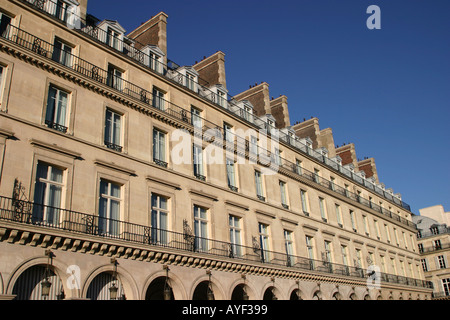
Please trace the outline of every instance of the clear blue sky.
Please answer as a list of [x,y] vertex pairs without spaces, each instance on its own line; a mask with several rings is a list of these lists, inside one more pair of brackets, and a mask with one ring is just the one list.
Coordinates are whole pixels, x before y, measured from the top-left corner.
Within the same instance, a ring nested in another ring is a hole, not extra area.
[[[171,0],[157,1],[127,0],[123,1],[88,0],[88,12],[99,18],[116,20],[129,32],[162,10],[168,15],[168,58],[182,65],[191,65],[218,50],[225,52],[227,87],[231,95],[235,95],[262,81],[269,83],[270,95],[276,97],[284,93],[288,98],[291,124],[313,116],[318,118],[321,129],[332,127],[335,144],[355,143],[357,158],[374,157],[381,182],[402,194],[403,201],[411,205],[412,211],[418,215],[420,208],[440,204],[450,212],[450,1],[446,0],[279,0],[175,1]],[[378,5],[381,10],[381,30],[369,30],[365,24],[370,15],[365,12],[369,5]]]

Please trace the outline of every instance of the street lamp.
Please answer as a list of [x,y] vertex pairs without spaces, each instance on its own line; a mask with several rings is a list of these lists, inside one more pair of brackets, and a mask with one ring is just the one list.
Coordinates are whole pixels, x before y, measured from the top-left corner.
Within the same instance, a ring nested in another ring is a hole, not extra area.
[[44,279],[41,283],[41,294],[44,299],[48,297],[50,293],[50,289],[52,284],[49,280],[50,272],[50,265],[52,265],[52,259],[54,256],[51,250],[46,250],[45,253],[48,259],[45,269],[44,275]]
[[208,284],[207,289],[207,300],[214,300],[214,295],[213,291],[211,287],[211,270],[207,270],[206,272],[209,276]]
[[[109,289],[110,296],[110,300],[116,300],[117,298],[118,287],[117,286],[115,282],[113,282]],[[111,281],[115,281],[117,278],[117,267],[118,263],[116,259],[115,258],[111,258],[111,262],[114,266],[113,276],[113,280]]]
[[169,273],[169,268],[166,264],[165,266],[164,264],[163,269],[167,270],[166,271],[166,276],[164,285],[164,289],[163,294],[164,300],[171,300],[172,296],[171,287],[170,289],[168,273]]

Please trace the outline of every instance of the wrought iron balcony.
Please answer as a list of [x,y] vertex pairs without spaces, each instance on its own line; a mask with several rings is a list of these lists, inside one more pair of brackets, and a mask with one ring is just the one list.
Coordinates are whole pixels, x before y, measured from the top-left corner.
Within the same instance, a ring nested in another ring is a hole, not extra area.
[[[48,233],[52,229],[62,230],[71,234],[83,234],[102,238],[117,239],[134,243],[200,253],[232,259],[245,263],[261,263],[275,266],[292,268],[293,271],[313,271],[321,273],[365,279],[368,271],[359,267],[355,267],[333,263],[327,261],[311,259],[286,253],[264,250],[256,242],[252,247],[197,236],[193,234],[186,219],[183,223],[183,233],[117,220],[49,206],[22,200],[0,196],[0,222],[5,221],[34,226],[38,228],[46,228]],[[381,281],[425,288],[432,288],[432,283],[428,281],[383,273],[379,273]]]
[[118,152],[122,152],[123,148],[122,146],[114,144],[114,143],[106,141],[104,141],[106,147],[110,149],[114,150]]

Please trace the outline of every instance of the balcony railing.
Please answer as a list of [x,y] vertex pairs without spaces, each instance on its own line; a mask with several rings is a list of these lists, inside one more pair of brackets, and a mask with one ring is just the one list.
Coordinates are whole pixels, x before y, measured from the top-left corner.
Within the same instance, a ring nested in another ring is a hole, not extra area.
[[[244,120],[260,129],[266,130],[269,136],[273,128],[260,118],[253,114],[248,112],[237,106],[237,101],[231,96],[227,95],[226,99],[223,98],[209,88],[208,84],[205,80],[201,79],[194,81],[178,71],[179,65],[172,62],[166,65],[152,58],[152,56],[136,48],[131,44],[116,37],[112,43],[107,32],[94,25],[86,23],[87,21],[76,15],[67,11],[67,7],[51,0],[20,0],[31,5],[36,9],[49,15],[64,23],[70,18],[79,22],[79,29],[76,23],[72,25],[80,32],[120,53],[125,55],[147,68],[194,92],[200,96],[215,104],[227,112],[238,116]],[[331,169],[340,172],[360,185],[375,192],[389,201],[409,211],[412,211],[409,205],[396,196],[372,183],[353,172],[331,159],[308,147],[297,139],[291,137],[287,134],[279,131],[279,139],[302,153],[312,157],[321,162]],[[147,98],[145,96],[140,99],[145,102]],[[142,96],[141,92],[136,93]]]
[[[192,116],[191,112],[180,107],[165,100],[164,108],[162,109],[158,106],[153,105],[152,93],[123,79],[112,81],[112,83],[120,83],[120,87],[111,84],[108,79],[115,78],[115,75],[72,54],[66,53],[70,58],[71,64],[67,65],[59,60],[55,61],[53,53],[55,49],[53,45],[31,34],[13,26],[9,26],[8,30],[0,35],[1,37],[10,41],[41,56],[54,61],[74,71],[95,81],[113,88],[112,89],[149,106],[164,112],[188,124],[192,124]],[[339,193],[398,221],[411,227],[415,227],[414,223],[393,213],[350,192],[343,188],[333,184],[333,191]],[[301,176],[331,189],[331,182],[320,177],[305,169],[302,169]],[[210,134],[213,128],[215,135],[223,136],[223,130],[220,126],[216,125],[205,119],[201,118],[196,115],[198,121],[199,118],[203,124],[203,132],[207,136],[207,129]],[[297,165],[277,155],[276,163],[279,167],[298,174]],[[267,165],[273,157],[273,153],[258,146],[259,154],[259,163],[262,165]],[[235,136],[235,145],[237,150],[243,151],[248,150],[245,138]],[[267,160],[263,155],[267,155]]]
[[[0,196],[0,220],[46,228],[64,230],[70,233],[86,234],[96,237],[118,239],[151,246],[164,247],[185,251],[195,252],[233,259],[244,262],[254,262],[283,267],[288,267],[294,270],[305,270],[365,279],[368,275],[367,270],[358,267],[354,267],[318,260],[311,259],[286,253],[264,250],[256,244],[252,247],[195,236],[190,232],[181,233],[107,218],[78,212]],[[380,273],[381,281],[401,284],[426,288],[432,288],[431,282],[417,279],[382,273]]]
[[450,228],[444,225],[440,225],[440,226],[429,228],[431,229],[426,231],[420,230],[417,233],[417,238],[420,239],[446,234],[450,234]]

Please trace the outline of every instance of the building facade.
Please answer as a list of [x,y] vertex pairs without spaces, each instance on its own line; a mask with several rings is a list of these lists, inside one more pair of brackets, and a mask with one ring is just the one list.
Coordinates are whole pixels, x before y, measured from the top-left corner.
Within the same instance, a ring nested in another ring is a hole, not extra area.
[[425,279],[432,282],[434,290],[433,295],[433,299],[450,299],[450,267],[449,263],[450,257],[450,230],[447,225],[450,216],[450,212],[445,212],[442,205],[419,209],[420,215],[413,217],[413,221],[417,224],[418,234],[417,232],[418,244],[418,248],[421,255],[421,262],[425,275]]
[[225,55],[220,51],[190,66],[179,66],[167,58],[167,15],[161,12],[128,34],[117,20],[99,20],[87,13],[87,0],[0,0],[0,103],[0,296],[5,299],[364,299],[431,299],[432,285],[425,279],[417,246],[416,226],[412,221],[410,209],[400,196],[379,182],[374,159],[357,160],[353,143],[335,148],[331,128],[320,130],[317,117],[290,126],[286,97],[270,98],[268,83],[257,84],[234,96],[227,94],[225,74]]

